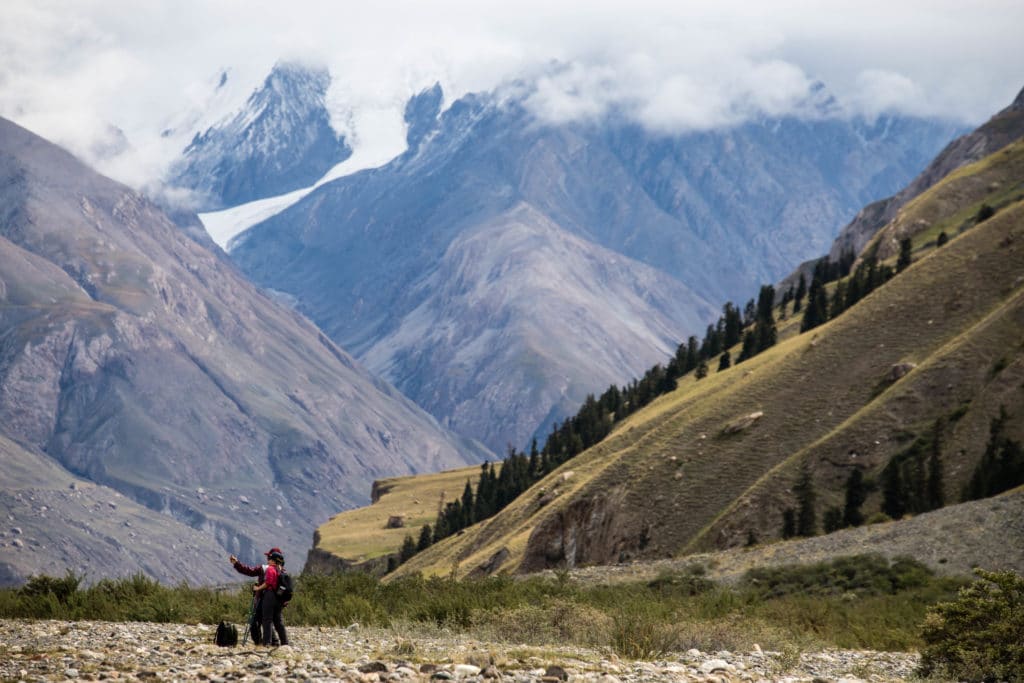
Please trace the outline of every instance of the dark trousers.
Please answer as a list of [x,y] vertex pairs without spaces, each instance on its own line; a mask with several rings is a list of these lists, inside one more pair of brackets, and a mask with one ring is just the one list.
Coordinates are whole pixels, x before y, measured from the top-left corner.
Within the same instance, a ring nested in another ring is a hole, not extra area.
[[279,638],[281,645],[288,645],[288,640],[282,618],[282,611],[283,605],[278,599],[275,593],[265,590],[261,598],[262,632],[262,644],[268,646],[272,644],[272,637],[275,630]]
[[[262,609],[262,595],[254,596],[254,605],[250,616],[249,629],[251,640],[254,644],[262,644],[262,622],[263,618]],[[272,632],[272,644],[277,645],[279,640]]]

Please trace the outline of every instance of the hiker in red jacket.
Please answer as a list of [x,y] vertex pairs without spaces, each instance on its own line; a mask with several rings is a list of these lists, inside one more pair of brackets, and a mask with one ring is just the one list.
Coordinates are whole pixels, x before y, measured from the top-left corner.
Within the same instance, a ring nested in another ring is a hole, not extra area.
[[[261,637],[262,613],[262,604],[263,592],[254,593],[254,601],[248,626],[254,643],[259,645],[262,641]],[[265,575],[270,563],[255,566],[251,566],[240,562],[236,556],[232,555],[228,558],[236,571],[247,576],[257,577],[257,584],[265,583]],[[280,548],[274,547],[263,554],[268,558],[273,554],[282,554]],[[275,633],[272,639],[274,645],[279,644]]]
[[282,646],[289,644],[282,617],[283,602],[277,593],[279,579],[284,563],[284,556],[279,550],[273,549],[268,555],[268,565],[266,569],[264,581],[253,587],[254,593],[262,595],[261,600],[263,646],[272,646],[272,636],[275,629]]

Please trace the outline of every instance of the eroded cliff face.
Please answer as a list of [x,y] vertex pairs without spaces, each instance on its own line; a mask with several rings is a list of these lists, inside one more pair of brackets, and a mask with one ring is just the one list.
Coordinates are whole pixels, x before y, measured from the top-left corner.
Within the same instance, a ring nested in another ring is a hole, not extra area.
[[565,508],[543,518],[530,535],[527,549],[518,571],[531,572],[551,568],[570,568],[595,564],[608,564],[625,561],[638,556],[650,544],[649,525],[622,507],[624,497],[621,491],[612,491],[605,495],[593,495],[571,501]]

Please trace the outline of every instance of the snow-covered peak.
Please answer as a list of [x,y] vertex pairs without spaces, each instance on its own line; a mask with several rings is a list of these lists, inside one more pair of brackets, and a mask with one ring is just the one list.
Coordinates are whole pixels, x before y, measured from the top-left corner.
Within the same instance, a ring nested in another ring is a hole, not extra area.
[[[251,93],[243,106],[194,136],[169,174],[169,184],[194,191],[198,209],[219,209],[273,196],[309,186],[350,155],[351,150],[344,137],[338,134],[331,125],[325,99],[331,81],[327,69],[286,62],[276,64],[261,86]],[[215,92],[231,82],[222,78]]]

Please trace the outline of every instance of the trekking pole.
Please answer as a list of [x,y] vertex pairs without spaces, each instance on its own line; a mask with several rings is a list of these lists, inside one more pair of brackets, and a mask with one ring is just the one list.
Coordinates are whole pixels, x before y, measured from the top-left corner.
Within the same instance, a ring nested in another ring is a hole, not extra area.
[[244,647],[247,643],[252,623],[253,618],[255,614],[256,598],[254,593],[248,615],[242,643]]

